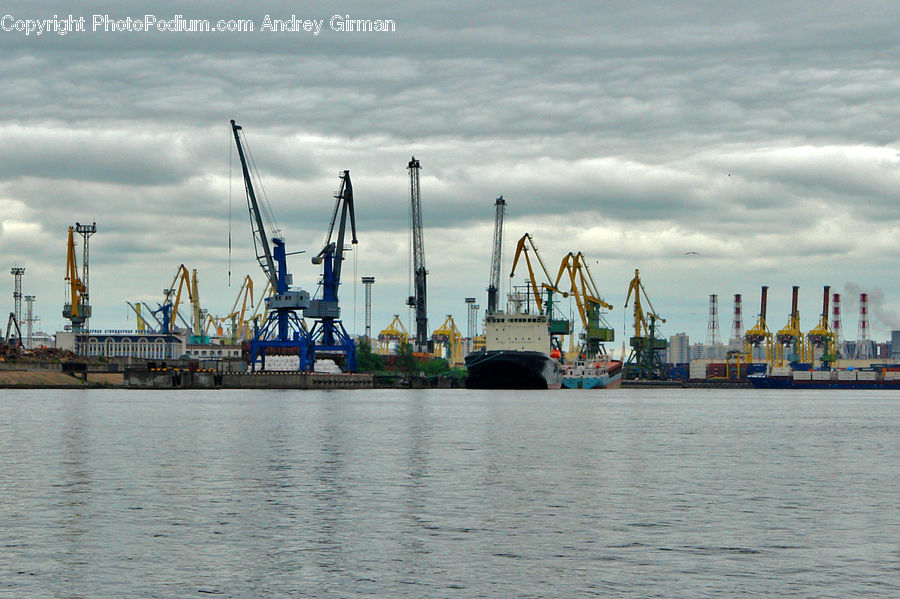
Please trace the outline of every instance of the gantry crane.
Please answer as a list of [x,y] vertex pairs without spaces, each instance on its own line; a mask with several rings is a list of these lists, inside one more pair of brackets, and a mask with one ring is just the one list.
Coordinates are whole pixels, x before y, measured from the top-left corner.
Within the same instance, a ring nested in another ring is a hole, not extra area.
[[[635,275],[629,286],[624,306],[627,307],[633,295],[634,335],[630,338],[631,352],[623,368],[623,376],[627,379],[650,379],[659,380],[667,378],[661,354],[668,346],[667,340],[657,337],[657,322],[666,323],[665,319],[659,316],[653,307],[640,278],[639,269],[635,269]],[[646,313],[643,308],[641,298],[642,294],[650,310]]]
[[264,371],[266,351],[271,348],[284,349],[298,352],[298,370],[313,370],[315,361],[315,353],[309,342],[308,333],[302,319],[302,313],[310,304],[309,293],[301,289],[291,289],[292,277],[287,271],[284,239],[272,234],[272,250],[269,246],[269,233],[264,225],[251,178],[250,171],[241,140],[241,127],[231,120],[232,131],[241,164],[256,256],[267,280],[276,292],[265,300],[269,311],[267,318],[251,342],[250,353],[251,368],[255,370],[258,363]]
[[500,280],[500,275],[502,260],[502,240],[503,224],[506,202],[501,194],[495,201],[495,217],[491,263],[491,271],[490,280],[488,288],[488,299],[487,314],[492,314],[496,312],[497,306],[497,297],[499,292]]
[[812,330],[807,333],[807,341],[809,345],[808,355],[810,363],[814,361],[816,350],[821,350],[821,367],[827,369],[836,361],[836,336],[829,324],[828,318],[829,304],[829,297],[830,286],[825,285],[823,295],[823,308],[818,325]]
[[426,280],[427,271],[425,265],[419,180],[420,162],[413,156],[408,164],[410,183],[412,240],[414,295],[408,298],[407,304],[414,308],[416,321],[415,344],[415,351],[421,353],[428,353],[427,325]]
[[768,286],[761,286],[760,312],[757,321],[754,326],[746,331],[744,335],[746,360],[748,363],[753,361],[753,349],[761,346],[765,343],[765,359],[766,363],[771,365],[773,362],[773,335],[769,330],[766,323],[767,301],[767,296]]
[[[338,296],[344,252],[345,231],[348,218],[350,223],[352,245],[357,244],[353,192],[349,170],[344,170],[340,177],[341,181],[340,188],[335,197],[336,202],[323,249],[312,259],[312,263],[324,266],[321,282],[322,298],[312,300],[305,312],[306,316],[316,320],[309,334],[312,351],[339,353],[344,355],[344,369],[353,372],[357,371],[356,345],[345,329],[340,318],[340,310]],[[331,240],[337,224],[337,234],[336,241]]]
[[561,262],[554,288],[558,288],[563,275],[568,274],[570,285],[569,293],[574,296],[584,330],[583,335],[583,341],[579,353],[583,358],[592,359],[607,356],[604,343],[614,341],[614,329],[605,321],[604,310],[612,310],[613,306],[604,301],[600,296],[584,256],[581,252],[576,253],[571,252],[565,256]]
[[447,359],[450,364],[456,365],[460,365],[464,363],[461,347],[462,347],[462,333],[458,328],[452,316],[448,314],[443,324],[431,334],[434,345],[434,353],[436,357],[442,357]]
[[[780,367],[785,366],[786,362],[794,361],[803,363],[807,362],[806,351],[806,344],[800,326],[800,318],[798,304],[798,286],[792,286],[792,295],[791,311],[788,322],[785,327],[778,331],[775,336],[775,348],[774,364]],[[785,354],[785,348],[791,349],[787,360]]]
[[387,355],[391,353],[391,347],[393,343],[398,346],[408,342],[409,338],[408,332],[397,314],[395,314],[390,324],[378,334],[378,347],[377,352],[382,355]]

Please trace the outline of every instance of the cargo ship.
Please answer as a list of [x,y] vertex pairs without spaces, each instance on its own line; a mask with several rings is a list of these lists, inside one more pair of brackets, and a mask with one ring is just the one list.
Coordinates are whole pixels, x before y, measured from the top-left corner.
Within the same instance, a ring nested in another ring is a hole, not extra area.
[[612,360],[605,358],[590,360],[580,358],[563,366],[563,372],[562,387],[568,389],[611,389],[620,387],[622,376],[622,362],[618,360]]
[[509,313],[498,312],[485,316],[485,350],[468,354],[465,358],[465,366],[467,370],[466,387],[475,389],[561,389],[563,379],[561,366],[558,360],[551,356],[550,323],[546,315],[525,313],[517,310]]
[[794,370],[790,372],[774,372],[767,374],[757,374],[748,376],[747,380],[756,388],[771,389],[900,389],[900,369],[895,365],[888,367],[877,367],[853,370]]

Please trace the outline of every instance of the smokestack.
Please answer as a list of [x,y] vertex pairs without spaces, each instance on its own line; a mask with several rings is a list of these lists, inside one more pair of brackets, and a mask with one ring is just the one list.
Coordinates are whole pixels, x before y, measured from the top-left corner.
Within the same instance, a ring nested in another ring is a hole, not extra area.
[[840,299],[840,294],[834,293],[832,297],[832,329],[835,335],[836,340],[840,341],[842,334]]
[[743,338],[744,332],[742,317],[742,294],[734,294],[734,308],[732,332],[732,338],[737,339]]

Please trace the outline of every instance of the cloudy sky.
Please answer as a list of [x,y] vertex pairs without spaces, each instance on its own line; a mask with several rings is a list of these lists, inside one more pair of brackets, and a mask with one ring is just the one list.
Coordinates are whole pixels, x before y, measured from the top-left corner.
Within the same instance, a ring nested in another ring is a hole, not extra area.
[[[746,326],[756,318],[760,285],[770,285],[769,324],[774,331],[787,324],[791,284],[800,285],[802,326],[812,329],[820,311],[823,284],[845,294],[845,337],[856,338],[858,292],[869,291],[877,301],[871,328],[879,339],[900,326],[900,281],[896,275],[900,242],[900,103],[900,6],[895,3],[565,2],[510,2],[166,3],[116,3],[113,9],[76,1],[64,10],[49,2],[12,3],[5,8],[12,31],[0,31],[0,254],[7,266],[25,266],[24,292],[36,295],[35,311],[47,332],[62,328],[66,231],[73,222],[96,222],[90,278],[94,328],[135,328],[125,300],[156,303],[180,263],[199,270],[202,304],[214,315],[229,311],[243,275],[250,273],[261,287],[228,119],[242,123],[289,251],[318,252],[324,241],[340,170],[350,169],[356,197],[359,246],[344,268],[343,310],[348,329],[364,332],[362,275],[375,275],[373,325],[376,334],[397,313],[410,322],[404,301],[410,289],[408,163],[411,154],[420,160],[430,327],[437,328],[449,313],[466,333],[464,296],[486,304],[495,196],[508,200],[503,278],[507,280],[514,240],[530,231],[552,270],[567,251],[585,252],[600,290],[615,307],[609,317],[620,339],[629,316],[621,306],[636,267],[669,335],[685,330],[694,341],[705,339],[709,293],[719,293],[722,336],[729,335],[732,294],[744,293]],[[173,18],[253,20],[254,32],[92,32],[93,15],[142,19],[149,14],[164,22]],[[15,22],[69,15],[85,18],[86,32],[25,34]],[[335,32],[327,22],[335,15],[396,21],[396,32]],[[320,33],[260,31],[264,17],[325,20]],[[318,270],[302,254],[289,259],[295,283],[314,292]],[[12,309],[13,276],[0,276],[0,308]]]

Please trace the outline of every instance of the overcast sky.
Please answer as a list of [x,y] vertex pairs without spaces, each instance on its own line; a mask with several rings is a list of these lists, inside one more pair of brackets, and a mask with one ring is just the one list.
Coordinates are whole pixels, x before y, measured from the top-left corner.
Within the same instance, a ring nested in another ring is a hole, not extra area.
[[[76,1],[65,9],[40,1],[7,5],[5,21],[84,16],[87,31],[60,35],[0,31],[0,225],[0,252],[7,267],[25,265],[24,293],[37,295],[35,310],[45,331],[61,330],[67,226],[96,220],[90,276],[94,328],[135,328],[125,300],[157,303],[180,263],[199,270],[202,304],[213,314],[228,313],[245,273],[261,283],[228,119],[242,123],[289,251],[319,252],[324,241],[340,170],[350,169],[356,198],[359,246],[344,268],[343,314],[348,330],[364,332],[362,275],[374,275],[373,334],[398,314],[409,323],[405,301],[410,285],[408,160],[420,159],[430,329],[437,328],[449,313],[466,334],[465,296],[486,304],[495,196],[508,200],[503,278],[507,280],[515,240],[530,231],[552,270],[568,250],[585,252],[620,342],[630,315],[621,305],[636,267],[655,307],[667,319],[663,335],[686,331],[694,342],[705,340],[709,293],[719,293],[722,336],[730,334],[732,294],[745,294],[745,326],[751,326],[758,311],[760,285],[769,285],[769,328],[776,330],[787,324],[791,284],[800,285],[802,327],[816,326],[824,284],[844,294],[844,337],[856,338],[858,292],[874,295],[872,331],[882,340],[900,325],[900,281],[896,275],[900,242],[900,103],[900,7],[897,3],[565,2],[510,2],[170,3],[117,3],[113,9]],[[254,33],[92,32],[93,15],[142,18],[149,13],[159,19],[252,19]],[[328,27],[333,14],[359,19],[392,19],[397,31],[384,33],[336,32]],[[319,34],[260,31],[264,17],[325,20]],[[319,271],[302,255],[289,258],[296,284],[315,292]],[[12,308],[13,276],[0,276],[0,307]],[[233,238],[229,287],[228,228]]]

